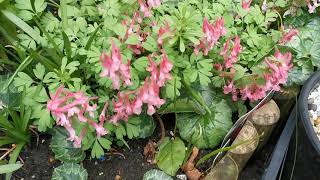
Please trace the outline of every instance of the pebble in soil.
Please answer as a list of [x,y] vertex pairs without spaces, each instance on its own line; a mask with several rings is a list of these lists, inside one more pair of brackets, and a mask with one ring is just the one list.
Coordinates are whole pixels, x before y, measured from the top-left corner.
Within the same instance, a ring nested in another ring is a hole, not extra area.
[[311,123],[312,124],[315,131],[319,139],[320,139],[320,84],[318,83],[311,91],[308,98],[308,110]]

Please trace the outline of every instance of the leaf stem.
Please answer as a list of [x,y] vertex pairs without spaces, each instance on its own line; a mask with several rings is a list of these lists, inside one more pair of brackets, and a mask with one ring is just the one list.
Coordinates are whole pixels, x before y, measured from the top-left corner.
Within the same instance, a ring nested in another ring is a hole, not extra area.
[[197,167],[201,164],[210,159],[212,156],[217,154],[221,152],[228,151],[237,147],[241,145],[247,144],[252,142],[255,141],[255,140],[260,138],[260,136],[257,136],[251,139],[247,140],[246,140],[236,144],[229,146],[217,149],[204,156],[200,159],[199,160],[196,164],[196,168]]
[[182,81],[181,81],[184,86],[189,94],[193,97],[195,101],[197,101],[200,105],[204,107],[205,111],[209,114],[211,114],[211,111],[204,101],[202,97],[195,91],[191,88],[190,84],[188,84],[183,78]]
[[157,144],[157,147],[159,147],[162,143],[164,141],[165,135],[165,128],[162,120],[158,113],[156,113],[153,115],[156,120],[157,118],[157,120],[159,123],[161,131],[161,137]]

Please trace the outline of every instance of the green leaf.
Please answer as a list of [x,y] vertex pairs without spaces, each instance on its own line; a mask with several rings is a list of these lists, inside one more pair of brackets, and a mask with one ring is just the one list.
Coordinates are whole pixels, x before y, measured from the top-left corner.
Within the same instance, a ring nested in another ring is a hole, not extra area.
[[139,37],[135,34],[131,34],[125,42],[125,44],[134,45],[138,44],[140,41],[139,42]]
[[8,75],[0,75],[0,102],[1,106],[5,106],[11,108],[17,108],[21,105],[19,103],[20,101],[21,93],[19,93],[17,88],[13,85],[11,85],[6,89],[4,88],[8,81],[10,76]]
[[181,52],[183,53],[185,51],[185,47],[184,42],[182,38],[180,38],[180,46],[179,47]]
[[14,84],[17,88],[18,86],[19,91],[22,91],[24,87],[28,87],[26,88],[30,87],[33,82],[34,82],[31,77],[29,77],[26,73],[22,72],[19,72],[17,73],[18,75],[19,76],[14,79]]
[[36,31],[22,20],[14,14],[12,12],[5,10],[1,10],[2,14],[8,18],[9,20],[15,24],[26,33],[35,40],[35,41],[40,42],[42,38],[40,35],[40,33]]
[[67,56],[68,61],[72,61],[71,56],[72,56],[71,45],[70,41],[68,37],[64,31],[62,31],[63,38],[64,42],[64,49]]
[[39,63],[37,64],[35,69],[33,69],[33,71],[36,77],[41,80],[43,79],[45,72],[45,67],[41,64]]
[[240,65],[236,64],[235,63],[234,68],[236,70],[235,72],[235,76],[234,74],[233,80],[235,81],[243,77],[245,74],[247,70],[248,69],[243,67]]
[[320,27],[319,29],[320,18],[318,17],[316,18],[315,18],[309,23],[305,26],[301,28],[298,28],[299,32],[298,36],[293,37],[293,39],[288,43],[286,45],[293,49],[297,54],[296,57],[298,59],[310,59],[315,67],[320,67]]
[[126,133],[129,139],[136,138],[146,138],[152,135],[156,126],[152,117],[144,114],[142,114],[138,116],[131,116],[126,124],[125,123],[126,129]]
[[51,180],[86,180],[88,179],[88,175],[87,171],[83,167],[78,164],[72,163],[65,163],[55,168],[53,172]]
[[16,163],[18,164],[10,164],[0,165],[0,174],[3,174],[13,172],[19,169],[24,165],[22,164]]
[[61,17],[62,21],[62,26],[63,30],[66,30],[68,28],[68,24],[67,11],[67,3],[66,1],[68,0],[60,0]]
[[64,162],[77,163],[85,159],[85,152],[80,148],[75,148],[72,142],[68,140],[68,135],[65,129],[63,128],[58,127],[53,129],[53,133],[51,142],[50,146],[52,150],[55,155],[55,159],[57,159]]
[[147,69],[149,62],[148,64],[148,60],[147,57],[143,56],[144,57],[141,57],[133,62],[132,64],[135,68],[137,70],[140,72],[146,72],[146,67]]
[[311,66],[306,64],[305,63],[302,67],[296,66],[295,66],[289,71],[288,75],[288,79],[286,85],[286,86],[295,85],[293,84],[299,85],[303,85],[306,80],[313,74],[314,70],[312,64]]
[[212,113],[210,116],[209,114],[201,115],[194,113],[185,113],[177,114],[177,126],[179,130],[181,137],[194,145],[199,148],[212,148],[219,144],[229,130],[232,126],[231,118],[232,114],[231,110],[225,100],[213,100],[210,107]]
[[53,119],[50,117],[50,113],[46,107],[47,106],[36,105],[35,109],[34,109],[32,117],[38,119],[34,122],[39,126],[37,126],[39,131],[42,132],[46,132],[48,128],[52,128],[52,127],[54,123]]
[[199,77],[200,83],[202,86],[209,86],[207,85],[211,82],[210,78],[202,73],[199,73]]
[[100,144],[104,149],[109,150],[111,147],[112,142],[109,140],[105,138],[101,138],[103,137],[99,138],[98,139],[98,140]]
[[126,30],[122,24],[117,24],[110,29],[113,30],[115,34],[116,33],[121,39],[123,39],[126,33]]
[[85,50],[89,50],[93,41],[95,38],[99,30],[102,26],[102,24],[100,24],[95,30],[90,37],[85,46]]
[[99,144],[97,140],[96,140],[92,148],[91,155],[92,158],[99,158],[103,156],[104,156],[104,151],[100,144]]
[[36,48],[36,41],[29,36],[25,34],[18,34],[17,36],[20,40],[20,44],[25,48],[29,48],[35,50]]
[[124,139],[122,138],[126,135],[126,131],[123,125],[119,124],[116,128],[115,135],[116,133],[116,138],[119,139]]
[[174,179],[162,171],[155,169],[153,169],[148,171],[144,174],[143,179],[144,180],[172,180]]
[[139,128],[136,126],[129,123],[124,124],[126,125],[126,133],[128,138],[130,139],[135,138],[139,136]]
[[150,36],[148,36],[147,39],[142,45],[143,48],[151,52],[155,52],[157,49],[157,42]]
[[183,142],[180,138],[176,137],[173,141],[167,137],[166,137],[163,142],[159,147],[159,151],[156,155],[156,159],[158,167],[166,173],[172,176],[174,176],[182,164],[185,157],[185,146]]

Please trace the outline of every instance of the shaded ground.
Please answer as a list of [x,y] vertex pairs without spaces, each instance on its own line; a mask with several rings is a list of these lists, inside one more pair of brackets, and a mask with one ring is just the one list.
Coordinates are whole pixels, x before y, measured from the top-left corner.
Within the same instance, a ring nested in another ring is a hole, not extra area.
[[[143,154],[143,148],[147,143],[149,139],[141,139],[128,141],[130,147],[130,151],[127,147],[119,148],[115,147],[118,151],[124,155],[125,159],[119,155],[106,156],[106,160],[91,160],[87,158],[83,163],[88,172],[90,180],[114,180],[117,175],[118,175],[125,180],[141,180],[145,172],[156,167],[155,165],[150,165],[147,163]],[[22,169],[13,174],[13,180],[22,180],[20,179],[29,180],[50,180],[54,167],[59,166],[59,162],[53,160],[53,155],[49,147],[50,141],[50,136],[41,136],[38,148],[35,141],[31,144],[33,145],[24,151],[21,156],[25,160],[25,164]],[[259,180],[261,177],[268,163],[268,159],[271,154],[278,135],[276,132],[267,145],[263,149],[263,150],[257,153],[251,158],[243,171],[240,175],[239,179],[244,180]],[[199,170],[204,171],[211,166],[213,158],[200,166]],[[171,120],[165,122],[167,135],[169,135],[169,130],[174,128],[174,126]],[[157,128],[152,138],[159,140],[158,139],[160,130]],[[209,150],[202,150],[199,155],[202,156],[210,152]],[[89,153],[86,157],[90,157]],[[180,170],[177,174],[181,174]]]

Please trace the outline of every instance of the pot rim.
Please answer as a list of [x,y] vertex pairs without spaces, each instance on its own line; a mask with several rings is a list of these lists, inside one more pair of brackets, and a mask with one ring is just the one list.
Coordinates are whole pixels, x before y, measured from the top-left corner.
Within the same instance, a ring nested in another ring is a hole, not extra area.
[[308,137],[311,142],[312,145],[319,154],[320,154],[320,141],[314,130],[313,126],[311,123],[308,111],[308,98],[311,91],[314,87],[316,84],[320,83],[320,71],[317,71],[311,76],[303,86],[298,100],[298,109],[300,118],[303,126],[306,132],[307,137]]

